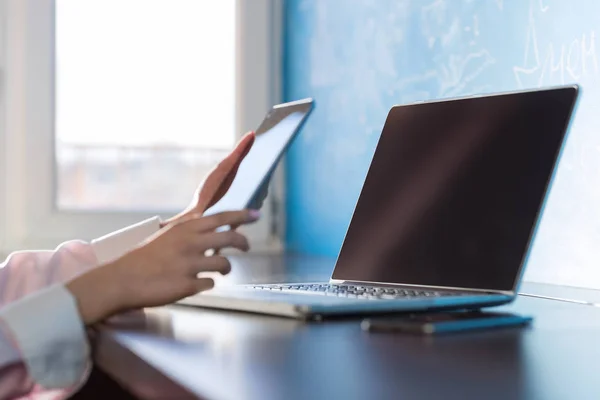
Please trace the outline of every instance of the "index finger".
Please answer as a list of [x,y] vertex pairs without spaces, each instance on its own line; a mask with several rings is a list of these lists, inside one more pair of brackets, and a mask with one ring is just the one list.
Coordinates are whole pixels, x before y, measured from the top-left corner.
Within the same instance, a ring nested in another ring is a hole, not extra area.
[[260,212],[256,210],[244,210],[240,211],[234,211],[222,212],[214,215],[192,218],[183,222],[193,230],[197,232],[204,232],[213,231],[224,226],[239,226],[257,221],[260,217]]

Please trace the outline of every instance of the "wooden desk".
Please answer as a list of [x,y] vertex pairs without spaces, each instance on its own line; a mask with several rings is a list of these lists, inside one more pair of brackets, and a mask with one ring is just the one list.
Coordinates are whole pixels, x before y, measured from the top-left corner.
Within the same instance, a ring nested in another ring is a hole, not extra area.
[[[502,308],[536,316],[533,327],[528,329],[510,329],[433,338],[425,338],[394,334],[369,334],[361,331],[357,318],[310,324],[283,318],[173,306],[150,310],[115,321],[100,331],[97,339],[95,358],[97,365],[120,384],[140,398],[155,399],[203,398],[208,399],[538,399],[600,399],[600,308],[522,296],[512,305]],[[288,256],[235,259],[231,278],[223,283],[248,282],[320,281],[328,279],[333,261]]]

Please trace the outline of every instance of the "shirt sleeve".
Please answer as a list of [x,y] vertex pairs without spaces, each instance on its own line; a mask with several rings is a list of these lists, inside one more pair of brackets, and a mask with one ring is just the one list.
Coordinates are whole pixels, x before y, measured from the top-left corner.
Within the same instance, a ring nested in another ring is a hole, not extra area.
[[157,216],[112,233],[92,241],[92,245],[99,264],[108,262],[120,257],[144,241],[157,232],[160,228],[160,220]]
[[7,398],[38,393],[48,390],[61,390],[66,396],[78,389],[88,376],[90,368],[89,347],[84,327],[81,322],[75,300],[62,284],[54,284],[7,306],[0,310],[0,372],[0,398]]
[[118,258],[139,244],[160,229],[160,220],[157,216],[94,240],[90,244],[82,241],[71,241],[62,244],[53,251],[25,251],[12,253],[4,263],[0,264],[0,308],[25,296],[55,283],[66,282],[96,266]]
[[75,299],[62,283],[95,266],[117,258],[136,246],[160,229],[160,219],[153,218],[95,240],[90,244],[74,241],[62,245],[54,251],[21,252],[12,254],[0,268],[0,399],[24,396],[47,395],[54,390],[57,398],[65,398],[75,392],[86,381],[90,368],[90,350],[85,329],[80,318]]
[[91,245],[81,241],[73,241],[62,244],[53,251],[25,251],[12,253],[3,264],[0,264],[0,309],[27,296],[53,284],[67,281],[97,265],[97,258]]

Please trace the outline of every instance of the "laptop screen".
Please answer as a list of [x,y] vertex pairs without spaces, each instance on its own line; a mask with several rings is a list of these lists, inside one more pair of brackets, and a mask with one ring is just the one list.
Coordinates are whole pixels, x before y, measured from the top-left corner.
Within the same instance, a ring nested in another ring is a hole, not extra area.
[[576,86],[553,89],[450,100],[393,107],[389,113],[336,264],[332,279],[445,287],[511,291],[515,289],[530,242],[565,135],[577,94]]

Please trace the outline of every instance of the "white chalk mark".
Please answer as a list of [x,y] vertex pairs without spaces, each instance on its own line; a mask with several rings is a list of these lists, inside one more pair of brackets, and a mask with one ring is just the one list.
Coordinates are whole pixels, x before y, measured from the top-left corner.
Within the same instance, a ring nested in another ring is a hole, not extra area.
[[[523,83],[520,76],[523,74],[529,75],[534,73],[539,69],[541,65],[535,23],[532,6],[530,6],[529,15],[529,24],[526,35],[524,58],[523,65],[513,67],[513,72],[519,88],[523,88]],[[529,61],[532,55],[533,61]]]
[[[553,82],[552,76],[557,73],[561,84],[566,83],[565,73],[575,80],[590,74],[594,76],[599,74],[595,40],[595,32],[591,31],[589,36],[585,33],[568,44],[557,44],[550,42],[545,46],[543,58],[540,53],[536,28],[536,21],[534,16],[535,4],[539,4],[543,13],[549,8],[540,2],[532,0],[530,4],[529,17],[529,23],[526,34],[524,60],[522,65],[513,66],[513,72],[517,83],[520,88],[530,85],[523,82],[524,76],[531,76],[536,78],[536,84],[539,88],[548,82]],[[593,68],[587,68],[590,63]],[[589,37],[589,46],[587,41]]]
[[450,29],[445,33],[441,35],[442,43],[443,46],[447,46],[451,44],[457,36],[460,30],[460,23],[458,19],[459,18],[455,18],[450,26]]
[[435,70],[426,70],[423,74],[406,78],[399,80],[395,87],[398,91],[408,86],[432,80],[435,80],[438,76],[438,72]]
[[595,31],[591,31],[589,48],[586,50],[586,37],[587,36],[583,35],[581,43],[582,51],[582,69],[584,74],[588,74],[587,63],[587,56],[591,57],[594,69],[594,75],[598,75],[598,63],[596,51],[595,36]]
[[446,0],[435,0],[434,2],[421,8],[421,21],[423,28],[423,34],[428,40],[429,48],[433,48],[436,42],[437,33],[436,32],[436,27],[443,26],[445,25]]
[[442,75],[444,78],[440,85],[440,96],[454,95],[463,90],[466,85],[472,81],[478,76],[490,65],[495,63],[496,61],[491,55],[488,50],[484,49],[474,53],[470,53],[466,56],[456,55],[450,55],[449,68],[442,66]]
[[483,93],[490,92],[493,90],[493,86],[490,84],[485,84],[485,85],[474,87],[472,91],[473,94],[479,94]]
[[581,75],[577,72],[581,64],[582,55],[579,50],[580,50],[580,44],[578,39],[574,39],[569,47],[566,60],[566,71],[573,79],[578,80]]

